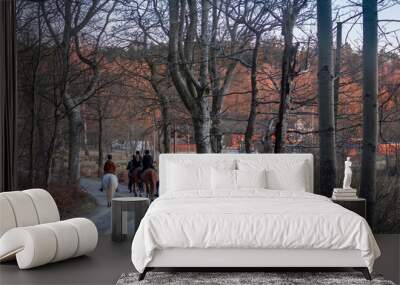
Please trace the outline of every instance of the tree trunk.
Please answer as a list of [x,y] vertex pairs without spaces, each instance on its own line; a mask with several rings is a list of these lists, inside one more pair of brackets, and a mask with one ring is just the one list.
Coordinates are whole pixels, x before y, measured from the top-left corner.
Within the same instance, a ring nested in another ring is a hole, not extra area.
[[222,140],[223,138],[222,126],[221,113],[221,109],[223,104],[223,100],[225,95],[228,91],[232,82],[237,62],[234,62],[228,65],[225,75],[225,78],[221,86],[219,86],[220,76],[217,70],[217,67],[215,51],[211,47],[210,54],[210,75],[212,90],[211,122],[210,139],[212,151],[215,153],[221,153],[223,146]]
[[219,79],[217,67],[217,57],[216,59],[217,41],[218,17],[218,13],[217,0],[212,0],[212,30],[210,44],[210,59],[209,66],[210,72],[210,77],[212,92],[211,122],[210,139],[212,152],[216,153],[220,153],[222,150],[222,136],[221,127],[220,110],[222,106],[222,102],[223,98],[220,93],[219,86]]
[[275,121],[276,120],[272,119],[270,121],[269,119],[268,125],[267,125],[264,137],[263,146],[263,153],[271,153],[273,150],[271,138],[272,133],[274,129],[274,125]]
[[295,67],[295,61],[297,54],[297,49],[298,45],[293,46],[293,31],[295,23],[296,16],[292,14],[288,14],[285,18],[285,23],[283,27],[284,43],[284,48],[282,58],[282,71],[280,89],[280,100],[278,118],[276,125],[275,133],[276,137],[274,151],[275,153],[279,153],[284,152],[284,150],[286,139],[288,120],[287,115],[289,108],[291,94],[292,88],[292,82],[294,77]]
[[30,185],[33,189],[35,182],[35,175],[34,171],[35,167],[35,141],[36,131],[37,119],[36,98],[36,81],[37,83],[36,77],[37,69],[36,67],[34,72],[33,79],[32,88],[31,117],[31,123],[30,138],[29,159],[30,160],[29,165],[29,172],[28,176],[29,176]]
[[162,126],[162,138],[163,152],[166,153],[170,153],[171,151],[171,146],[170,148],[171,142],[171,130],[169,108],[168,103],[161,100],[161,106]]
[[37,115],[37,77],[41,58],[42,32],[41,24],[40,9],[39,3],[37,7],[38,16],[37,20],[38,28],[37,30],[38,34],[37,53],[35,55],[35,60],[33,68],[32,88],[31,93],[32,91],[31,121],[31,128],[30,139],[31,137],[30,145],[30,149],[29,153],[30,159],[29,172],[29,176],[31,187],[33,187],[35,183],[35,140],[36,135]]
[[252,57],[251,72],[251,102],[249,115],[246,128],[244,141],[246,153],[251,153],[251,146],[252,148],[251,141],[253,136],[255,123],[257,114],[257,104],[258,106],[257,97],[258,93],[257,80],[258,56],[259,44],[260,46],[261,33],[257,33],[256,36],[255,45],[253,51]]
[[201,90],[200,94],[203,94],[204,90],[208,84],[208,70],[210,42],[209,31],[208,32],[209,26],[208,24],[209,20],[209,16],[210,4],[209,0],[201,0],[201,19],[200,50],[200,55],[201,55],[199,75],[199,81]]
[[274,150],[275,153],[280,153],[285,151],[286,140],[288,124],[288,113],[290,109],[290,105],[293,81],[297,75],[296,66],[297,54],[299,43],[293,46],[293,33],[296,22],[302,9],[306,7],[307,3],[307,0],[303,1],[287,1],[283,12],[282,34],[284,38],[284,48],[282,56],[282,64],[281,68],[282,70],[280,86],[280,99],[278,117],[275,129],[275,137],[276,135]]
[[90,154],[88,146],[87,129],[87,123],[86,119],[83,119],[83,149],[85,153],[85,154],[89,159],[90,155]]
[[157,72],[155,63],[148,57],[146,57],[146,62],[150,70],[151,75],[150,82],[157,98],[160,106],[161,115],[162,119],[162,135],[163,153],[171,153],[170,149],[171,127],[170,109],[168,97],[160,90],[160,85],[162,80],[158,77],[160,77]]
[[[46,131],[47,126],[42,125],[43,120],[41,120],[37,115],[36,124],[36,144],[35,151],[36,153],[35,158],[35,163],[34,178],[34,182],[37,187],[44,187],[46,184],[46,179],[45,172],[41,171],[45,168],[46,163],[47,151],[46,145],[49,140]],[[41,110],[40,106],[38,106],[38,110]]]
[[335,131],[337,128],[338,111],[339,103],[339,91],[340,87],[341,65],[341,61],[342,39],[342,23],[338,21],[337,26],[336,48],[335,63],[335,70],[334,91],[334,103],[335,125]]
[[[208,103],[202,103],[200,112],[198,116],[193,118],[194,136],[196,145],[196,149],[197,153],[211,153],[210,136],[210,132],[211,124],[210,113],[208,109]],[[202,100],[206,101],[208,98],[203,98]]]
[[378,44],[377,29],[378,25],[377,10],[377,0],[363,0],[362,4],[363,12],[363,139],[362,150],[361,177],[360,196],[367,199],[368,220],[373,227],[374,225],[374,215],[373,215],[376,198],[376,151],[378,140],[378,103],[377,99],[378,95]]
[[83,124],[79,108],[75,106],[74,102],[67,93],[64,100],[64,104],[66,108],[69,125],[69,152],[68,161],[69,183],[75,187],[79,186],[80,170],[80,154],[82,135]]
[[98,177],[101,177],[103,173],[102,169],[103,167],[103,160],[104,156],[103,151],[103,123],[104,121],[102,116],[100,115],[99,114],[98,121]]
[[200,51],[201,58],[200,61],[199,80],[200,86],[197,91],[198,96],[197,100],[199,108],[198,116],[195,117],[194,128],[195,138],[197,150],[197,153],[207,153],[211,152],[210,135],[211,122],[208,98],[209,93],[208,90],[209,53],[210,48],[209,25],[209,16],[210,4],[209,0],[201,0],[201,20]]
[[46,165],[45,173],[46,189],[50,185],[52,178],[53,159],[57,140],[57,136],[59,124],[59,120],[58,111],[57,107],[55,107],[54,112],[54,122],[51,139],[47,150],[47,154]]
[[217,153],[221,153],[222,149],[222,135],[221,124],[221,120],[219,116],[219,112],[213,112],[212,110],[211,119],[212,117],[211,125],[210,136],[210,140],[212,151],[212,152]]
[[319,133],[320,155],[320,194],[327,196],[331,196],[333,189],[335,185],[336,171],[335,134],[334,117],[333,77],[332,38],[332,17],[331,13],[332,5],[331,0],[317,0],[318,44],[318,87],[319,109]]

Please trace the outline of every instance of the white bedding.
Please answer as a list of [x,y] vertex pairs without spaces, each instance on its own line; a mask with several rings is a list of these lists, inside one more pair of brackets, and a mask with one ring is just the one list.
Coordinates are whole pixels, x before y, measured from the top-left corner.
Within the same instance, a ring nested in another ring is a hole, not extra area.
[[203,192],[191,191],[167,193],[153,202],[141,222],[132,244],[132,262],[138,271],[142,272],[148,263],[152,260],[154,249],[177,248],[259,248],[320,249],[359,249],[368,269],[372,271],[374,261],[380,254],[378,246],[366,221],[358,215],[332,202],[326,197],[305,192],[258,189],[244,189],[240,191],[221,191],[219,196],[208,196]]

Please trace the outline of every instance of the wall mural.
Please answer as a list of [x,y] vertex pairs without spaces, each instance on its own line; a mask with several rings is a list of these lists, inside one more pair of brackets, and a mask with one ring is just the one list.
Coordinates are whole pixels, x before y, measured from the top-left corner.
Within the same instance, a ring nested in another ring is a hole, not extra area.
[[[377,104],[370,106],[363,100],[369,82],[362,82],[369,71],[363,68],[361,7],[354,5],[334,9],[335,21],[331,29],[328,24],[326,34],[316,35],[316,7],[306,1],[297,1],[294,8],[288,1],[269,1],[263,9],[258,1],[248,1],[246,8],[237,1],[211,1],[207,9],[209,22],[201,22],[198,7],[169,7],[167,0],[142,2],[105,0],[95,1],[17,1],[18,80],[18,189],[37,187],[48,189],[55,199],[63,218],[85,216],[94,220],[102,233],[110,231],[110,196],[157,195],[157,166],[159,154],[173,152],[274,153],[313,153],[315,158],[315,192],[331,197],[334,188],[355,188],[358,196],[367,197],[371,224],[375,232],[400,233],[400,86],[399,22],[394,21],[380,22],[377,59],[378,71]],[[378,14],[388,19],[396,13],[391,1],[381,1]],[[334,37],[332,50],[317,46],[317,36]],[[318,64],[318,47],[327,56],[328,76]],[[374,105],[379,119],[363,116],[363,110],[370,113]],[[376,127],[377,143],[365,144],[365,138],[371,138]],[[376,174],[376,188],[370,183],[375,175],[361,175],[362,171]],[[195,26],[177,20],[180,14]],[[365,148],[362,154],[363,134]]]

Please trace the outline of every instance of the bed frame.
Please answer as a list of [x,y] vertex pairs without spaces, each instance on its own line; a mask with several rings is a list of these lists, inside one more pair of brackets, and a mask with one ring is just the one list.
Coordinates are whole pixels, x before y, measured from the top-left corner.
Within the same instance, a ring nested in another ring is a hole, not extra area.
[[222,268],[229,271],[254,271],[255,269],[259,271],[271,270],[273,268],[288,271],[298,268],[320,268],[332,269],[337,268],[352,268],[363,273],[364,277],[368,280],[372,279],[359,250],[339,250],[305,249],[239,249],[235,248],[217,249],[170,248],[172,249],[156,250],[153,258],[144,271],[139,277],[139,280],[143,280],[147,272],[156,269],[169,269],[174,268],[189,269],[195,271],[202,270],[211,271]]
[[[198,249],[196,248],[171,248],[169,249],[156,250],[152,260],[145,269],[139,276],[139,280],[143,280],[147,272],[156,269],[182,269],[185,271],[197,271],[200,269],[203,271],[215,271],[222,269],[229,271],[264,271],[274,269],[283,269],[286,271],[297,269],[319,269],[352,268],[363,273],[364,277],[368,280],[372,279],[359,250],[340,250],[318,249],[275,249],[221,248]],[[312,154],[209,154],[202,155],[194,154],[162,154],[160,157],[160,195],[164,194],[166,189],[162,188],[168,178],[167,171],[169,162],[181,162],[186,160],[190,161],[207,159],[208,163],[212,165],[213,160],[226,159],[254,159],[256,156],[269,161],[273,161],[279,158],[299,160],[304,160],[307,166],[305,171],[309,184],[306,190],[313,193],[313,158]]]

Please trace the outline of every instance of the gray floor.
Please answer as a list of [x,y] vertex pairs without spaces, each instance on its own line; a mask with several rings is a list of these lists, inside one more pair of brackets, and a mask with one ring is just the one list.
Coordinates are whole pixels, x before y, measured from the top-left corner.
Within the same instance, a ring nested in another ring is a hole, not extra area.
[[381,257],[376,260],[374,267],[374,271],[384,275],[385,279],[391,280],[397,284],[400,284],[400,234],[384,234],[379,235],[375,235],[376,239],[381,251]]
[[19,270],[15,262],[11,262],[0,265],[0,285],[23,284],[102,284],[115,284],[122,273],[127,272],[132,272],[134,269],[130,259],[130,251],[131,241],[126,241],[119,243],[112,242],[111,238],[108,234],[107,236],[100,236],[98,245],[95,251],[89,255],[76,258],[28,270]]
[[[0,265],[0,285],[19,284],[115,284],[121,274],[125,272],[130,272],[135,271],[130,260],[130,240],[124,242],[118,243],[111,242],[110,236],[106,236],[100,236],[98,246],[95,252],[87,256],[48,265],[34,269],[28,270],[19,270],[15,262],[11,262]],[[375,272],[383,274],[385,278],[393,281],[396,283],[400,283],[400,235],[377,235],[376,238],[382,252],[382,257],[377,260],[375,266]]]

